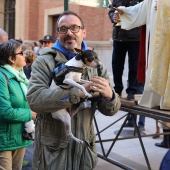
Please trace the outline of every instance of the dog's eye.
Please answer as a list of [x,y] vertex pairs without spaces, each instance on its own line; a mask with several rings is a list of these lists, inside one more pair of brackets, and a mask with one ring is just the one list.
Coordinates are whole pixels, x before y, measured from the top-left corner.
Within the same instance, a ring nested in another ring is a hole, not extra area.
[[92,55],[90,58],[89,56],[87,60],[90,62],[91,62],[95,59],[94,58]]

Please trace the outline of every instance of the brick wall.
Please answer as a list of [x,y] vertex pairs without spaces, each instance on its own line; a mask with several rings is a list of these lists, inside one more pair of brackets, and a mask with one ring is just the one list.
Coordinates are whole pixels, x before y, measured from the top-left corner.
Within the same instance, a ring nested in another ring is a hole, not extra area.
[[[80,15],[84,21],[85,25],[87,29],[87,35],[86,40],[91,41],[106,41],[110,40],[112,33],[112,25],[108,17],[108,9],[101,8],[97,8],[85,6],[81,6],[73,4],[69,4],[69,10],[73,10],[74,11]],[[45,9],[57,8],[58,7],[64,6],[64,0],[37,0],[31,1],[33,0],[28,0],[27,7],[25,7],[28,11],[26,15],[27,17],[27,24],[26,22],[27,28],[27,33],[26,31],[27,36],[26,39],[29,40],[37,40],[41,39],[44,35],[44,17]],[[52,33],[54,37],[55,35],[55,28],[54,30],[55,23],[53,23],[53,29]],[[56,21],[57,16],[53,16],[53,22],[57,22]]]

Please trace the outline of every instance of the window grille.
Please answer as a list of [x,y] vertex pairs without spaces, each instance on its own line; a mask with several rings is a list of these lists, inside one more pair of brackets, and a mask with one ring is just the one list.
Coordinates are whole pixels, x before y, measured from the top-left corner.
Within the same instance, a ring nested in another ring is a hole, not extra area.
[[5,0],[5,4],[3,5],[5,5],[4,10],[5,8],[4,17],[4,28],[8,34],[9,38],[15,38],[15,0]]

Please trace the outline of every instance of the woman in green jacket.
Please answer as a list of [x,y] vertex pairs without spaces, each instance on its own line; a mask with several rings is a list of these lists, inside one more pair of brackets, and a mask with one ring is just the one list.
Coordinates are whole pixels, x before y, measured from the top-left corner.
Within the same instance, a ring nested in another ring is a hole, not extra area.
[[28,85],[28,81],[23,71],[23,68],[26,64],[25,58],[25,54],[21,50],[21,43],[14,40],[10,40],[1,44],[0,45],[0,104],[0,162],[0,169],[5,170],[20,170],[22,167],[22,163],[25,152],[25,148],[33,143],[31,140],[25,140],[22,135],[25,128],[25,123],[35,118],[36,114],[30,110],[26,98],[27,87]]

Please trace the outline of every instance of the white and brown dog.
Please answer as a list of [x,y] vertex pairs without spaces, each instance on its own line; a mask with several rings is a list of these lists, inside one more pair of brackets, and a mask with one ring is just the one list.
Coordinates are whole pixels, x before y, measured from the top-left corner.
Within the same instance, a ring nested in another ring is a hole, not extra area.
[[[69,70],[63,79],[63,83],[69,85],[74,86],[80,89],[85,95],[88,98],[92,97],[92,95],[86,91],[86,90],[81,84],[89,82],[89,81],[81,79],[82,74],[82,70],[87,66],[91,67],[96,68],[100,67],[99,60],[96,53],[92,50],[85,50],[83,51],[78,49],[74,49],[79,53],[76,56],[67,62],[65,64],[66,67],[63,69],[67,69]],[[52,113],[52,117],[61,121],[65,124],[68,132],[68,136],[69,136],[74,140],[79,143],[83,143],[83,141],[77,138],[72,134],[71,127],[71,117],[69,112],[65,109],[63,109]],[[85,108],[90,107],[91,107],[91,102],[88,100],[86,100],[83,104]],[[54,84],[54,81],[53,81],[50,87],[54,89],[56,86],[56,84],[59,85],[56,79]],[[57,70],[57,72],[58,72],[58,68],[56,68],[54,72]],[[56,76],[57,78],[58,73],[54,76]],[[72,116],[74,115],[72,114],[71,114]]]

